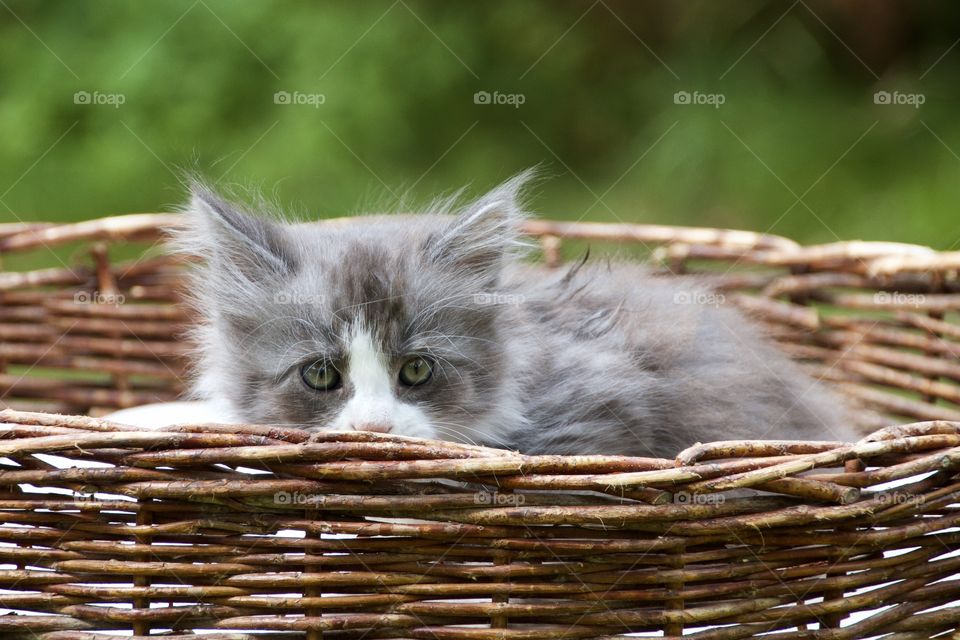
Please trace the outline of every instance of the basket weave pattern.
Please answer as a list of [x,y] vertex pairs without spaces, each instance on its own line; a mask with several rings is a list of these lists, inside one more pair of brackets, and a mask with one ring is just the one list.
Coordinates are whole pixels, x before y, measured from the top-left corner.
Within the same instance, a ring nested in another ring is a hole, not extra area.
[[[465,445],[364,433],[313,436],[295,429],[249,425],[187,425],[145,433],[84,415],[176,397],[183,389],[185,312],[178,304],[184,262],[153,249],[126,261],[110,257],[131,242],[150,248],[177,217],[146,213],[68,225],[0,225],[0,402],[9,407],[0,417],[0,606],[20,613],[0,617],[0,638],[103,640],[110,630],[188,638],[194,629],[215,629],[215,639],[361,638],[526,639],[619,637],[627,632],[662,631],[666,637],[742,638],[777,630],[786,638],[927,638],[960,626],[960,606],[931,610],[960,599],[960,581],[936,582],[960,573],[957,497],[960,459],[960,327],[957,323],[960,256],[897,243],[843,243],[805,247],[775,236],[721,230],[529,221],[525,230],[540,240],[547,265],[558,265],[566,239],[625,242],[647,247],[659,274],[706,272],[723,303],[735,304],[758,318],[786,351],[861,407],[862,431],[877,431],[859,443],[745,442],[694,445],[672,460],[594,456],[529,456]],[[888,609],[840,628],[846,616],[891,605]],[[38,268],[28,258],[43,251],[49,264]]]

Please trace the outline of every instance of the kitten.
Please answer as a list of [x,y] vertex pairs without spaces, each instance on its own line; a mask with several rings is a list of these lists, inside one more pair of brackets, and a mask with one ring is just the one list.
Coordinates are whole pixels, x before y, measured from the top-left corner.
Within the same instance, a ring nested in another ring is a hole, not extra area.
[[203,319],[198,330],[197,394],[226,403],[239,420],[260,423],[294,423],[311,429],[366,430],[484,444],[535,454],[612,454],[670,457],[693,443],[730,439],[853,440],[841,403],[762,338],[759,329],[730,307],[697,303],[713,297],[693,279],[649,277],[641,267],[627,264],[580,265],[555,271],[521,261],[524,244],[516,229],[523,216],[517,196],[526,177],[521,174],[453,215],[363,217],[347,225],[292,224],[249,213],[202,186],[195,186],[178,248],[206,259],[193,276],[194,303]]

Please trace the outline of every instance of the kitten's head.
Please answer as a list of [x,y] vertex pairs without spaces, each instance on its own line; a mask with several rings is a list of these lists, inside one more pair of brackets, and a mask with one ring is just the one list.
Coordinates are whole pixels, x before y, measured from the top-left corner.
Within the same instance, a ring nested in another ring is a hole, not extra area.
[[526,176],[519,176],[452,215],[387,216],[360,218],[349,224],[291,224],[250,212],[201,186],[194,186],[186,230],[178,237],[180,249],[205,259],[194,272],[192,298],[202,320],[197,334],[197,395],[226,401],[238,420],[261,423],[288,423],[316,429],[381,431],[402,435],[483,442],[495,426],[498,408],[510,406],[509,357],[501,337],[504,306],[496,304],[501,271],[522,246],[516,229],[522,216],[517,196]]

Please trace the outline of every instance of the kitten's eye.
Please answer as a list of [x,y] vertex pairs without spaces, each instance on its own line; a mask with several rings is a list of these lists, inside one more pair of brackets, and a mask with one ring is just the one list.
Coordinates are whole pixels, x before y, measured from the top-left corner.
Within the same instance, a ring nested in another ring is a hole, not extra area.
[[428,359],[421,357],[415,357],[406,361],[401,368],[399,374],[399,379],[401,383],[407,386],[417,386],[428,382],[432,376],[432,364]]
[[304,365],[301,369],[301,377],[305,384],[314,389],[324,391],[335,389],[341,387],[341,374],[336,368],[329,364],[322,361],[319,361],[308,365]]

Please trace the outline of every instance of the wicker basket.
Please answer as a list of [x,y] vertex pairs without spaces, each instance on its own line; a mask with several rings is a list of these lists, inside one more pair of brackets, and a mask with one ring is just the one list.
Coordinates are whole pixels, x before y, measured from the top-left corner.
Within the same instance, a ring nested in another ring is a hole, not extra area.
[[0,225],[0,397],[8,408],[0,417],[0,607],[17,612],[0,617],[0,638],[99,640],[115,634],[191,639],[201,628],[217,639],[374,638],[504,639],[613,638],[636,632],[714,639],[746,638],[777,630],[776,638],[947,638],[960,624],[959,556],[960,378],[959,255],[904,244],[849,242],[803,248],[785,238],[734,231],[646,226],[528,222],[526,231],[540,239],[547,264],[559,264],[564,242],[634,243],[663,274],[707,272],[722,299],[758,317],[786,351],[860,405],[866,439],[851,445],[798,442],[743,442],[694,445],[674,459],[532,456],[463,445],[362,433],[314,438],[294,429],[259,426],[186,425],[157,432],[136,431],[92,417],[111,409],[175,398],[182,391],[183,343],[177,337],[190,320],[176,301],[184,264],[160,251],[162,230],[177,223],[177,216],[142,214],[64,225]]

